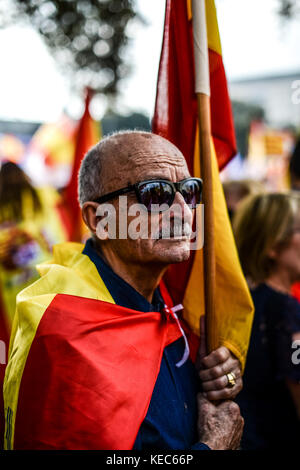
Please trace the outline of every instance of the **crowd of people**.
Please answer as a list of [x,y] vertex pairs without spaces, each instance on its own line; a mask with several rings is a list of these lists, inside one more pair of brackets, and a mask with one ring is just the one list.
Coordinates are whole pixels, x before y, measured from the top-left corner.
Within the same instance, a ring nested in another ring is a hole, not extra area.
[[245,423],[241,445],[243,449],[265,449],[296,448],[300,435],[300,358],[295,351],[300,345],[300,306],[299,302],[300,260],[300,196],[299,189],[300,167],[300,142],[298,142],[291,157],[289,167],[290,190],[283,193],[270,193],[265,189],[263,184],[256,181],[232,181],[224,184],[224,190],[240,260],[244,274],[250,287],[255,309],[254,318],[245,371],[243,378],[243,388],[236,400],[240,407]]
[[[6,375],[6,448],[11,448],[14,432],[14,448],[84,448],[183,449],[205,450],[214,449],[243,449],[247,450],[295,448],[300,441],[300,233],[300,143],[296,147],[290,163],[291,191],[270,194],[261,182],[247,180],[224,183],[224,192],[242,269],[249,286],[255,309],[247,360],[242,379],[238,360],[228,348],[220,347],[203,358],[200,373],[187,355],[187,339],[181,327],[178,331],[178,316],[166,315],[169,330],[167,336],[155,315],[166,310],[168,298],[160,282],[168,264],[187,260],[188,244],[187,240],[174,248],[165,241],[154,244],[147,241],[110,240],[106,233],[100,244],[97,238],[97,209],[100,195],[107,201],[125,192],[128,182],[144,181],[142,186],[132,186],[135,195],[143,201],[155,196],[156,200],[176,201],[182,205],[190,201],[200,202],[200,179],[191,178],[182,155],[172,144],[150,133],[126,132],[105,138],[86,155],[79,174],[79,199],[84,220],[92,235],[81,251],[74,243],[54,251],[54,261],[37,271],[35,266],[51,258],[54,245],[69,239],[60,210],[60,196],[52,188],[36,189],[19,167],[11,162],[2,163],[0,171],[0,284],[1,336],[6,342],[11,335],[9,359]],[[103,301],[101,309],[105,325],[112,324],[104,340],[98,344],[96,299]],[[115,435],[120,413],[126,424],[122,437]],[[161,178],[173,182],[184,181],[186,186],[161,186]],[[220,391],[218,402],[209,400],[206,394],[214,390]],[[55,365],[57,350],[64,358],[63,369]],[[143,380],[144,385],[132,401],[133,388]],[[22,384],[18,382],[15,370],[24,368]],[[105,437],[99,436],[99,423],[105,420]],[[141,342],[147,341],[148,354],[141,354]],[[143,323],[139,325],[133,313],[142,312]],[[83,313],[88,315],[88,327],[83,328]],[[4,416],[1,416],[1,434],[4,438]],[[53,332],[53,321],[60,330],[59,335]],[[19,292],[19,310],[16,314],[16,297]],[[76,369],[69,357],[77,362]],[[118,346],[107,350],[112,343]],[[99,372],[99,360],[103,369]],[[126,364],[126,372],[120,365]]]

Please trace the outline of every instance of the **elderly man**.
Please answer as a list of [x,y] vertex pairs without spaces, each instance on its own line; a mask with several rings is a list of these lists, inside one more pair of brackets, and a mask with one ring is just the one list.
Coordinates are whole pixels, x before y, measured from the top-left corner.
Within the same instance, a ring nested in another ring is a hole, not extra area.
[[[174,145],[159,136],[144,132],[122,132],[105,138],[89,151],[82,162],[79,178],[79,197],[83,218],[92,235],[84,247],[78,244],[65,244],[55,247],[53,261],[38,267],[42,278],[19,294],[4,388],[6,420],[5,448],[33,449],[237,449],[244,425],[238,407],[232,400],[242,387],[238,361],[227,348],[221,347],[202,359],[200,375],[188,355],[187,340],[162,280],[168,265],[189,259],[190,240],[194,209],[201,199],[202,180],[190,177],[184,157]],[[142,206],[139,216],[140,231],[129,237],[129,227],[134,218],[131,208],[138,203]],[[101,209],[103,205],[114,217],[115,227],[110,228]],[[145,237],[145,230],[154,226],[156,231]],[[121,197],[126,197],[126,208],[120,204]],[[232,373],[233,383],[228,383],[228,373]],[[128,223],[124,237],[124,217]]]

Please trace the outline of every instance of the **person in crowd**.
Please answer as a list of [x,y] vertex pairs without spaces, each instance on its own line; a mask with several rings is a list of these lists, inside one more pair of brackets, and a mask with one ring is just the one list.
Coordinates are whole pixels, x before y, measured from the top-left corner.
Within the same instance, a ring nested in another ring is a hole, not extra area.
[[291,190],[299,191],[300,189],[300,138],[296,143],[292,153],[290,157],[289,166],[289,170],[290,184]]
[[242,441],[242,449],[268,449],[297,448],[300,441],[299,425],[300,415],[300,303],[290,294],[293,283],[300,280],[300,196],[295,193],[267,193],[247,197],[240,205],[234,217],[233,228],[242,267],[251,287],[255,310],[254,321],[243,380],[244,384],[243,389],[236,399],[245,420],[245,426]]
[[[50,258],[53,244],[66,241],[66,233],[59,215],[56,211],[55,206],[58,197],[52,188],[36,189],[21,168],[16,164],[10,161],[5,161],[0,168],[0,337],[1,345],[5,350],[6,361],[1,360],[0,369],[0,384],[2,389],[3,380],[7,359],[10,332],[16,305],[16,295],[23,289],[38,279],[38,273],[35,265]],[[4,425],[2,417],[0,427],[0,434],[3,435]],[[1,392],[0,407],[0,414],[3,414],[2,394]]]
[[241,180],[229,180],[224,182],[223,185],[224,194],[227,206],[230,219],[232,221],[236,210],[240,202],[247,196],[251,194],[255,194],[263,191],[263,184],[259,181],[247,179]]
[[[19,294],[4,388],[6,419],[5,447],[19,449],[188,449],[201,450],[238,448],[244,424],[238,406],[233,400],[242,387],[240,363],[228,347],[221,346],[202,358],[201,387],[197,370],[189,355],[186,333],[161,278],[169,265],[187,260],[190,255],[190,237],[195,207],[201,202],[202,181],[197,178],[191,178],[184,157],[176,147],[162,137],[147,132],[127,131],[106,137],[88,152],[83,160],[79,175],[79,197],[83,218],[92,235],[85,245],[70,243],[55,246],[53,260],[38,267],[42,278]],[[129,236],[129,229],[121,236],[121,222],[125,217],[129,227],[134,218],[131,211],[138,202],[142,205],[139,221],[141,228],[158,221],[158,236]],[[115,215],[116,231],[104,222],[108,214],[99,212],[103,207]],[[168,232],[164,214],[171,214]],[[217,401],[208,401],[213,394]]]
[[[300,191],[300,139],[298,139],[295,144],[294,148],[291,154],[289,164],[289,171],[288,176],[289,174],[290,189],[294,191]],[[300,301],[300,282],[296,282],[292,287],[292,295]]]
[[35,268],[36,264],[49,258],[52,252],[52,246],[56,243],[66,241],[66,232],[59,215],[55,208],[59,198],[56,192],[50,188],[35,188],[21,168],[13,162],[7,161],[0,167],[0,287],[5,308],[7,325],[8,330],[10,330],[15,308],[15,300],[18,292],[38,278],[38,273]]

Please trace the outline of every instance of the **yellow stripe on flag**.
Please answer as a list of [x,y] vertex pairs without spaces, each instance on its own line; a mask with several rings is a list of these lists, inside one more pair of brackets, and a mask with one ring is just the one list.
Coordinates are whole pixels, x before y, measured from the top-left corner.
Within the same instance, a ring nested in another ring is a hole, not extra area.
[[[17,298],[17,307],[12,329],[10,342],[9,359],[5,374],[4,389],[4,398],[5,416],[9,416],[9,420],[6,420],[5,441],[5,449],[13,448],[16,411],[17,410],[19,390],[26,361],[39,324],[44,313],[57,294],[65,294],[100,300],[111,303],[115,303],[101,278],[94,264],[87,256],[82,254],[84,244],[74,243],[63,243],[55,246],[53,252],[53,260],[38,265],[37,269],[42,277],[27,288],[20,292]],[[43,292],[55,292],[52,294],[43,294]]]
[[220,55],[222,55],[222,50],[220,38],[217,18],[217,14],[214,0],[205,0],[206,8],[206,18],[207,28],[208,44],[208,48],[214,51]]
[[[21,380],[27,357],[39,323],[44,312],[55,296],[55,294],[48,294],[35,297],[35,301],[29,304],[23,296],[24,293],[36,285],[36,282],[33,285],[21,292],[18,296],[18,307],[15,314],[11,334],[10,343],[9,360],[6,368],[4,384],[3,388],[4,392],[4,401],[5,417],[10,416],[9,420],[6,419],[5,435],[4,444],[4,449],[13,449],[15,419],[16,415],[19,391]],[[22,315],[18,314],[22,311]]]
[[[208,48],[212,50],[221,55],[222,55],[222,48],[221,44],[219,31],[217,18],[217,14],[214,0],[205,0],[206,16],[207,32]],[[192,18],[192,0],[187,0],[187,7],[188,19],[191,20]],[[197,0],[202,1],[204,0]]]
[[[213,142],[211,141],[213,192],[215,241],[216,271],[216,313],[214,335],[216,343],[215,348],[223,345],[229,348],[239,359],[244,370],[253,317],[253,302],[241,268],[229,218],[222,186],[219,175],[216,156]],[[183,303],[184,307],[184,315],[193,331],[199,335],[199,316],[205,315],[203,271],[203,249],[196,252]],[[201,176],[199,157],[199,139],[197,134],[195,149],[194,168],[194,176]]]
[[192,18],[192,0],[187,0],[187,6],[188,20],[191,20]]

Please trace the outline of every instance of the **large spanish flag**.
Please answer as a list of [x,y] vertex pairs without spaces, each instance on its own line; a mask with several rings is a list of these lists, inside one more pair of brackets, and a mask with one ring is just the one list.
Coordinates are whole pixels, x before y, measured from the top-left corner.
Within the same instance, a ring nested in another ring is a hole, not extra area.
[[[4,398],[6,425],[4,444],[6,449],[132,449],[141,424],[146,415],[158,373],[164,347],[182,336],[179,326],[170,309],[165,309],[165,315],[158,312],[139,312],[116,305],[92,262],[82,251],[85,245],[70,242],[55,246],[52,261],[38,265],[40,279],[19,294],[17,300],[17,308],[12,330],[8,363],[4,382]],[[172,307],[165,286],[160,286],[166,305]]]
[[[214,0],[167,0],[163,43],[158,77],[156,103],[153,121],[153,132],[163,136],[175,144],[185,156],[191,175],[201,176],[199,130],[197,93],[210,97],[210,120],[211,138],[209,143],[211,156],[212,190],[208,203],[213,205],[214,253],[215,283],[215,314],[206,333],[213,340],[209,342],[214,348],[224,344],[237,356],[244,368],[253,316],[253,306],[249,290],[241,269],[228,215],[218,171],[236,154],[236,145],[233,121],[224,68]],[[205,315],[205,301],[204,282],[203,253],[199,250],[191,252],[190,260],[182,265],[180,271],[177,266],[172,266],[167,273],[166,282],[174,301],[184,304],[184,316],[195,333],[199,335],[200,323],[199,318]],[[204,239],[204,251],[206,247]]]

